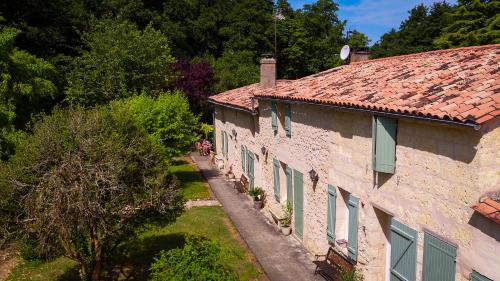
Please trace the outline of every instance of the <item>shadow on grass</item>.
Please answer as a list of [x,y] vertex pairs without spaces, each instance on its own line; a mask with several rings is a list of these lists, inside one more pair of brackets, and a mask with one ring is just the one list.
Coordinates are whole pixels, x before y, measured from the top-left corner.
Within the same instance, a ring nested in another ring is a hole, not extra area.
[[133,280],[142,281],[148,280],[149,274],[148,270],[155,257],[163,250],[167,250],[184,247],[185,239],[185,233],[176,233],[172,234],[147,237],[139,240],[135,239],[121,245],[117,248],[116,253],[105,268],[103,276],[103,280]]
[[171,165],[173,166],[184,165],[189,164],[189,162],[183,159],[174,159],[173,161],[172,159]]
[[67,270],[61,275],[57,278],[57,281],[71,281],[80,280],[79,271],[78,265],[73,267]]

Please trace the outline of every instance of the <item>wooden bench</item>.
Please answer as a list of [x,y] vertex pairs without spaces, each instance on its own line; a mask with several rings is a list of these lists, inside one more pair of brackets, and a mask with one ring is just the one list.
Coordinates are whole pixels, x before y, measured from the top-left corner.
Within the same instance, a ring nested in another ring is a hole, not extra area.
[[[314,274],[319,274],[327,280],[340,281],[340,274],[342,270],[354,270],[354,264],[346,257],[342,254],[338,252],[331,247],[330,247],[326,255],[316,255],[316,259],[313,264],[316,264],[316,268]],[[320,257],[324,257],[324,259],[319,259]]]
[[234,186],[235,189],[241,193],[247,192],[248,190],[248,179],[242,174],[239,181],[235,181]]

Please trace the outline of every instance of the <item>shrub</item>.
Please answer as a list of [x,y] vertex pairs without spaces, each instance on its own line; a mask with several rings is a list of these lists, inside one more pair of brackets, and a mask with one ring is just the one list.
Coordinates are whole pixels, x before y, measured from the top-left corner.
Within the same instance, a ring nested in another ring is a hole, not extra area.
[[361,275],[355,269],[351,270],[342,270],[340,274],[340,280],[345,281],[362,281],[363,279]]
[[156,257],[151,269],[151,281],[227,281],[238,280],[237,275],[221,263],[224,251],[218,243],[199,236],[187,236],[183,248],[166,251],[162,251],[157,259]]
[[197,139],[196,132],[198,129],[198,117],[193,114],[190,110],[187,98],[179,91],[161,93],[156,99],[145,94],[114,102],[114,106],[120,108],[124,108],[132,113],[137,122],[146,129],[146,130],[156,141],[164,146],[166,156],[170,158],[188,152],[193,144]]
[[37,253],[61,253],[79,263],[82,277],[99,280],[102,266],[105,260],[117,244],[133,233],[134,227],[146,218],[160,214],[172,219],[181,210],[183,205],[173,181],[169,178],[162,148],[150,140],[143,128],[137,124],[127,111],[103,106],[88,110],[79,108],[68,110],[55,110],[52,115],[43,117],[35,123],[32,134],[21,141],[7,166],[3,168],[0,177],[0,189],[10,197],[1,202],[15,211],[17,203],[17,213],[12,211],[12,223],[21,224],[21,230],[26,237],[34,240],[27,240],[30,252],[34,245]]

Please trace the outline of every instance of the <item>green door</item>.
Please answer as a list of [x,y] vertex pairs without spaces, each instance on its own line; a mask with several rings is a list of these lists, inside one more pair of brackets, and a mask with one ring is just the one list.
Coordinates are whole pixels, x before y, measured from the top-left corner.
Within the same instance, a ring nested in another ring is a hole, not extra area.
[[286,175],[287,191],[287,202],[291,204],[293,207],[293,200],[292,175],[292,169],[288,166],[287,165],[285,171]]
[[391,252],[390,255],[390,281],[412,281],[416,280],[416,257],[417,231],[405,225],[394,219],[392,219],[390,229]]
[[450,244],[426,232],[424,236],[424,248],[423,271],[423,281],[454,281],[455,279],[456,256],[457,252],[456,246]]
[[303,237],[303,174],[294,169],[294,213],[295,235],[300,239],[304,238]]
[[247,161],[248,173],[249,189],[253,189],[254,187],[254,156],[252,152],[248,151],[247,153],[248,157]]

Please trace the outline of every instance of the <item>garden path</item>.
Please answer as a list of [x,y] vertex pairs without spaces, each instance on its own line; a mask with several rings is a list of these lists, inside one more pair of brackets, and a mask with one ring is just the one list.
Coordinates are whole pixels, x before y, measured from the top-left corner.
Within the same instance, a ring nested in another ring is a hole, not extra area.
[[221,204],[224,210],[236,227],[241,236],[245,241],[260,263],[269,279],[273,281],[295,281],[324,280],[321,276],[313,274],[315,267],[312,261],[312,256],[303,247],[299,242],[290,236],[286,237],[278,233],[275,226],[271,225],[261,213],[253,208],[253,204],[251,200],[247,195],[238,193],[233,189],[232,183],[226,181],[224,177],[211,163],[208,157],[201,156],[193,152],[191,156],[202,174],[208,182],[215,196]]

